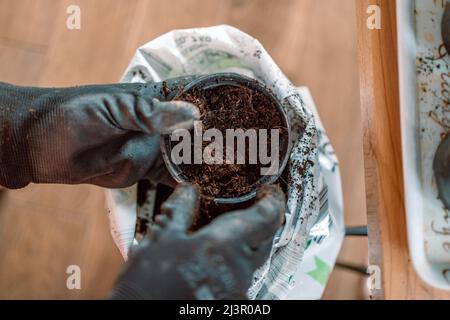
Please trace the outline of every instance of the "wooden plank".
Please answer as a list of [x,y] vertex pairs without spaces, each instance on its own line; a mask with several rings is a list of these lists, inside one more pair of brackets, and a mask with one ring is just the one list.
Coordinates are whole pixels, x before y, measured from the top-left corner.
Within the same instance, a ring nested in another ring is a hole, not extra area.
[[1,81],[14,83],[21,85],[36,85],[45,67],[45,58],[50,40],[54,30],[54,22],[58,12],[58,4],[54,5],[54,10],[44,10],[52,4],[52,0],[43,0],[39,1],[29,0],[22,0],[14,2],[14,4],[7,0],[0,0],[0,59]]
[[[33,185],[24,189],[2,193],[0,211],[0,299],[37,299],[48,298],[61,299],[84,298],[102,298],[109,291],[121,264],[121,257],[111,240],[107,218],[104,208],[103,189],[91,186],[71,186]],[[66,283],[68,276],[66,272],[69,265],[78,265],[81,271],[81,290],[68,290]]]
[[[381,289],[373,289],[373,298],[400,299],[419,299],[450,298],[450,293],[433,289],[422,282],[413,269],[408,252],[406,228],[401,150],[397,50],[396,15],[395,0],[356,0],[360,75],[361,108],[363,123],[364,157],[367,204],[367,212],[369,228],[369,259],[371,264],[381,266],[383,285]],[[366,25],[367,7],[373,3],[381,7],[382,30],[369,30]]]

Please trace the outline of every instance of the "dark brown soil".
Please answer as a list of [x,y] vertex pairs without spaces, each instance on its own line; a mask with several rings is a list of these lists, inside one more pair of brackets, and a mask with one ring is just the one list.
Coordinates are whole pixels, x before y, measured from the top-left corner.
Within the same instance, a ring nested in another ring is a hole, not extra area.
[[[226,129],[255,129],[257,133],[259,129],[280,129],[280,153],[279,158],[281,162],[286,151],[287,139],[287,130],[273,100],[267,95],[257,90],[246,87],[240,87],[225,85],[205,90],[195,89],[180,96],[176,99],[193,103],[199,108],[204,131],[211,128],[219,129],[222,133],[225,145]],[[261,178],[260,170],[263,166],[259,163],[255,164],[248,164],[248,151],[249,147],[247,141],[246,150],[246,164],[225,164],[225,151],[224,156],[224,164],[183,164],[179,166],[182,172],[190,181],[198,186],[204,196],[215,198],[230,198],[242,196],[252,191],[256,182]],[[268,149],[270,151],[270,132],[269,130]],[[211,142],[203,142],[203,148],[207,146]],[[235,161],[237,143],[235,146]]]

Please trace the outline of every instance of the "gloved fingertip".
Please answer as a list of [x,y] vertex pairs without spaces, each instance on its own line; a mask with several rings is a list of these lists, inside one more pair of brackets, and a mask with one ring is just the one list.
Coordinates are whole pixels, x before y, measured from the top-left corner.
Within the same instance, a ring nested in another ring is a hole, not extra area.
[[157,130],[162,134],[169,134],[178,129],[189,129],[193,127],[195,121],[200,119],[200,112],[198,108],[191,103],[183,101],[172,101],[166,102],[160,101],[153,97],[152,101],[154,109],[155,116],[158,120],[157,125],[158,126]]
[[159,226],[164,227],[168,225],[169,221],[169,217],[165,215],[158,215],[153,219],[155,220],[155,224]]
[[176,188],[172,194],[168,199],[161,207],[161,212],[171,218],[171,220],[168,227],[173,230],[177,231],[186,232],[192,222],[194,216],[198,210],[199,206],[199,191],[194,185],[187,183],[181,183]]
[[267,196],[271,196],[277,198],[277,200],[281,201],[285,201],[285,195],[281,188],[278,184],[272,184],[270,185],[262,185],[258,188],[257,193],[256,200],[260,200]]
[[263,185],[258,189],[257,193],[257,197],[256,210],[267,218],[273,220],[279,226],[281,226],[284,220],[284,213],[286,205],[286,197],[279,185]]
[[193,184],[191,184],[186,182],[182,182],[177,185],[172,196],[175,197],[179,200],[184,200],[188,202],[189,203],[195,203],[199,201],[199,194],[200,196],[199,189]]

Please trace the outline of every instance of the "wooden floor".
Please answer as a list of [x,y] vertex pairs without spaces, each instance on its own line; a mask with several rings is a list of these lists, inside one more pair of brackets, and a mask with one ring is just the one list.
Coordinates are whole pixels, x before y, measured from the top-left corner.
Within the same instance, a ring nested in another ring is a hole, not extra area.
[[[68,86],[92,83],[110,83],[117,82],[138,46],[172,29],[227,24],[237,27],[259,39],[290,79],[296,84],[310,87],[325,126],[340,159],[344,190],[347,224],[366,224],[359,98],[354,0],[232,0],[216,1],[194,0],[160,1],[130,0],[0,0],[0,81],[36,86]],[[121,265],[121,258],[110,237],[107,218],[103,208],[103,194],[100,188],[88,186],[35,186],[16,191],[5,191],[0,197],[0,298],[56,298],[60,299],[85,298],[101,298],[107,295]],[[362,298],[363,278],[344,271],[335,270],[324,298]],[[367,263],[367,242],[359,239],[346,240],[341,256],[342,260],[354,263]],[[66,285],[68,265],[80,265],[82,275],[81,290],[67,290]],[[81,9],[81,30],[66,29],[67,7],[71,4],[78,4]]]

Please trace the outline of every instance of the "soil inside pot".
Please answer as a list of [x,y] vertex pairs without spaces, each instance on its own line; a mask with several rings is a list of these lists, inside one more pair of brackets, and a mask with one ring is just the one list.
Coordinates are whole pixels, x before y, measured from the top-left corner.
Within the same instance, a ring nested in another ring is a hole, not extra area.
[[[286,151],[287,139],[287,130],[275,103],[269,96],[253,88],[224,85],[205,90],[195,89],[180,96],[176,99],[193,103],[199,108],[204,131],[215,128],[222,132],[224,145],[226,141],[226,129],[233,129],[254,129],[257,133],[261,129],[268,130],[267,148],[270,152],[271,141],[270,129],[279,129],[280,140],[279,157],[281,162]],[[244,195],[252,191],[255,185],[261,178],[261,168],[268,165],[262,165],[259,161],[255,164],[249,164],[249,149],[248,140],[246,140],[245,164],[226,164],[225,149],[223,156],[224,164],[183,164],[179,166],[185,176],[200,188],[203,195],[214,198],[232,198]],[[237,159],[237,143],[235,143],[234,158]],[[203,150],[207,145],[211,142],[203,142]]]
[[[184,93],[175,99],[193,103],[199,108],[203,127],[203,131],[214,128],[222,132],[224,145],[226,141],[226,129],[240,129],[244,130],[253,129],[257,132],[261,129],[268,129],[267,149],[270,153],[271,140],[270,129],[279,129],[279,159],[281,163],[287,150],[288,140],[288,133],[282,117],[277,108],[276,102],[268,95],[258,90],[248,87],[228,85],[224,85],[202,90],[196,88]],[[261,168],[268,165],[262,165],[259,161],[255,164],[249,164],[249,147],[247,138],[245,149],[245,164],[226,164],[224,150],[224,164],[181,164],[179,167],[188,180],[199,187],[203,196],[207,196],[201,202],[201,213],[194,222],[194,230],[206,224],[218,215],[231,209],[238,209],[250,205],[252,201],[245,204],[229,206],[219,205],[207,200],[207,198],[233,198],[242,196],[254,190],[256,184],[261,178]],[[192,142],[192,163],[193,163],[194,143]],[[206,146],[211,142],[203,142],[203,151]],[[235,160],[238,146],[235,142]],[[171,142],[173,146],[179,142]]]

